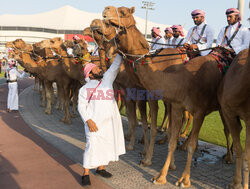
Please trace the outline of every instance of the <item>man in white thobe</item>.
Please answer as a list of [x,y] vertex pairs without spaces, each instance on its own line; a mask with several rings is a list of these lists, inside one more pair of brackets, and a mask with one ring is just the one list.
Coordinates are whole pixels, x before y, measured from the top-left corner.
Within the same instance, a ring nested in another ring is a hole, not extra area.
[[[202,10],[197,9],[197,10],[192,11],[191,15],[194,22],[195,26],[189,29],[188,33],[185,39],[185,45],[184,43],[185,48],[188,48],[192,50],[201,50],[211,48],[214,40],[214,32],[210,25],[206,24],[205,21],[205,12]],[[207,50],[205,51],[201,51],[200,54],[201,56],[205,56],[210,53],[211,50]]]
[[165,48],[165,42],[161,35],[161,32],[159,27],[153,27],[151,30],[152,41],[151,46],[150,53],[155,53],[156,50],[163,48]]
[[250,33],[247,27],[243,26],[240,22],[241,21],[240,12],[237,8],[231,8],[226,10],[226,14],[227,18],[228,26],[222,28],[218,36],[217,41],[217,46],[222,46],[235,53],[236,54],[245,49],[249,48],[250,38]]
[[173,45],[172,48],[176,48],[183,45],[184,43],[184,38],[183,38],[184,36],[183,29],[181,25],[174,25],[171,27],[173,31],[173,35],[172,44]]
[[173,37],[173,31],[171,27],[167,27],[164,31],[165,33],[165,37],[164,35],[165,41],[165,46],[166,44],[165,48],[171,48],[172,46],[171,45]]
[[83,161],[84,172],[82,178],[82,184],[85,186],[91,184],[89,177],[89,169],[97,168],[96,173],[106,178],[112,177],[112,174],[106,171],[103,166],[108,164],[111,161],[119,161],[119,155],[125,154],[125,148],[124,137],[120,113],[114,96],[113,83],[120,69],[121,62],[121,56],[117,54],[115,59],[109,69],[104,74],[99,67],[94,64],[90,63],[85,66],[84,73],[87,82],[79,91],[78,110],[85,125],[86,143],[86,147],[84,152]]
[[8,61],[8,65],[9,67],[7,71],[6,70],[6,74],[8,85],[8,92],[7,107],[7,111],[10,112],[14,111],[18,111],[18,89],[17,78],[23,78],[26,74],[26,72],[24,72],[21,74],[16,70],[15,61],[16,60],[11,59]]

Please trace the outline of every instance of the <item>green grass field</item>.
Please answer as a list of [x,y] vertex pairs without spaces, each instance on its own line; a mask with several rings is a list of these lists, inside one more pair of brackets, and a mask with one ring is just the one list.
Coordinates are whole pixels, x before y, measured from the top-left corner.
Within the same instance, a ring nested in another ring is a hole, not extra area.
[[[207,116],[206,117],[202,126],[201,130],[199,134],[199,139],[203,141],[226,147],[226,141],[224,133],[224,127],[221,120],[219,113],[216,111],[217,112],[213,112]],[[164,114],[165,109],[162,101],[159,101],[159,111],[158,115],[157,126],[160,126],[162,122]],[[243,149],[245,149],[245,145],[244,147],[246,137],[245,132],[245,127],[243,122],[243,128],[241,134],[241,142]],[[125,112],[125,108],[121,111],[122,115],[126,115]],[[190,126],[189,133],[191,129],[191,127]]]

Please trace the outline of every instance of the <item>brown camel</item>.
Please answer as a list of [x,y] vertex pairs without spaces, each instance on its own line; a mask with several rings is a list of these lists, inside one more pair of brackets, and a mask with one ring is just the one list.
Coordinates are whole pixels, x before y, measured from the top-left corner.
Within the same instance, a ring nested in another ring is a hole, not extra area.
[[[221,105],[222,112],[225,120],[232,136],[233,142],[233,148],[236,158],[236,170],[235,174],[231,188],[242,188],[241,181],[241,170],[243,165],[243,171],[244,175],[243,186],[244,189],[248,189],[249,178],[250,156],[250,98],[249,100],[250,94],[250,50],[247,49],[240,52],[234,60],[231,65],[220,86],[220,90],[218,92],[218,98]],[[240,134],[242,126],[241,125],[240,119],[244,120],[246,127],[246,133],[245,152],[242,157],[242,148],[240,142]]]
[[[190,112],[193,116],[193,128],[187,142],[187,148],[188,154],[186,166],[182,176],[176,184],[185,187],[191,186],[190,177],[190,172],[192,157],[198,142],[198,135],[205,116],[214,111],[219,109],[219,104],[217,98],[217,90],[221,80],[222,80],[222,75],[219,69],[215,58],[210,55],[194,58],[186,64],[173,65],[163,69],[154,61],[152,65],[150,57],[145,56],[148,55],[148,44],[147,42],[141,33],[136,27],[133,15],[135,8],[118,7],[118,8],[109,6],[104,9],[103,16],[107,23],[114,25],[119,31],[119,32],[115,39],[121,54],[126,57],[126,61],[125,65],[126,69],[133,81],[138,82],[149,90],[163,89],[163,99],[172,104],[171,105],[170,138],[168,152],[168,156],[159,176],[154,178],[154,184],[164,184],[167,182],[166,178],[169,168],[171,162],[174,161],[174,152],[176,148],[179,134],[182,127],[182,122],[183,112],[186,110]],[[137,71],[135,73],[130,72],[132,66]],[[233,159],[229,149],[228,155],[231,160]],[[143,62],[149,62],[149,64],[145,66]],[[155,59],[161,59],[161,57],[155,57]],[[228,131],[225,136],[228,138]],[[136,62],[139,58],[141,60]],[[218,50],[223,50],[218,48]]]
[[[92,22],[91,27],[93,31],[92,34],[98,33],[102,33],[99,38],[101,38],[103,42],[105,37],[105,41],[109,41],[110,37],[112,37],[116,35],[116,30],[109,27],[111,26],[105,27],[108,26],[104,23],[100,23],[101,21],[97,19],[93,21]],[[175,55],[177,56],[157,58],[155,57],[153,60],[157,65],[160,69],[164,69],[169,66],[175,64],[181,64],[183,63],[182,56],[180,55]],[[155,121],[154,119],[151,125],[151,136],[150,145],[147,152],[145,160],[141,162],[145,165],[151,164],[151,161],[156,133],[156,119]],[[158,105],[156,102],[158,101],[150,101],[154,103],[156,103],[149,108],[154,110],[149,113],[153,113],[155,119],[157,118]],[[171,49],[164,49],[160,54],[168,53],[170,54],[180,52],[176,49]],[[140,87],[140,89],[143,89],[141,84],[135,83],[127,79],[130,83],[130,86],[136,87],[136,88]],[[120,85],[124,85],[125,83],[124,82],[128,76],[124,69],[123,77],[120,81],[121,81]],[[147,131],[147,120],[145,120],[145,125],[144,127],[146,133]],[[132,133],[135,133],[134,132],[135,125],[130,129],[132,129]],[[135,110],[131,119],[136,116]],[[106,49],[111,49],[115,47],[112,47],[108,46]],[[119,76],[121,73],[117,77],[116,81],[119,81]],[[171,168],[173,169],[175,168],[174,164],[173,167],[171,164]],[[144,137],[144,141],[148,141],[147,137],[146,140]],[[132,112],[132,109],[128,111],[128,112]],[[134,138],[130,140],[134,142]],[[106,54],[110,57],[112,56],[110,55]],[[148,136],[145,133],[144,136]],[[165,61],[164,65],[163,61]],[[131,137],[133,137],[133,134],[132,135]],[[133,122],[136,123],[136,121]]]
[[[5,45],[14,47],[14,51],[16,51],[16,58],[24,68],[26,68],[30,73],[34,73],[37,74],[44,79],[45,88],[47,92],[46,91],[47,105],[45,112],[45,113],[50,114],[51,112],[51,106],[52,82],[56,82],[59,89],[60,87],[65,95],[63,95],[64,99],[64,116],[62,120],[64,122],[68,124],[70,124],[69,104],[69,87],[71,80],[65,73],[61,65],[58,61],[53,59],[45,61],[43,60],[42,56],[36,56],[36,61],[33,60],[30,52],[34,50],[33,49],[31,45],[27,45],[23,40],[19,39]],[[48,52],[50,52],[49,57],[53,56],[53,55],[50,49],[46,48],[42,50],[45,51],[40,53],[44,55],[44,56],[48,56]]]

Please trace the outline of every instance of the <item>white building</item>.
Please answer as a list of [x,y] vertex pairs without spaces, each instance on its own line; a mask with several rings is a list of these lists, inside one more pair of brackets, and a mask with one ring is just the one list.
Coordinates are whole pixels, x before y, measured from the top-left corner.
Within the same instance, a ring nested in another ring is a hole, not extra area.
[[[14,15],[6,14],[0,16],[0,53],[5,53],[6,51],[4,44],[8,41],[12,41],[18,38],[21,38],[28,43],[31,43],[41,41],[41,40],[56,37],[60,37],[64,39],[66,38],[67,34],[82,34],[83,29],[90,26],[91,21],[94,19],[102,19],[102,13],[91,13],[79,10],[70,6],[66,6],[47,12],[30,15]],[[155,23],[148,21],[147,34],[151,34],[151,27],[160,27],[163,35],[164,33],[164,29],[170,25]],[[145,28],[145,20],[141,18],[135,16],[135,21],[136,19],[138,29],[144,34]]]

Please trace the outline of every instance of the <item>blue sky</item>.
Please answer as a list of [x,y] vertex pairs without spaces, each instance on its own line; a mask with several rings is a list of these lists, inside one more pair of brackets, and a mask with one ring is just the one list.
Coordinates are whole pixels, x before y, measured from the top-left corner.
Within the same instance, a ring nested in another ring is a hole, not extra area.
[[[183,27],[187,30],[193,25],[193,21],[190,15],[191,11],[195,9],[203,9],[206,13],[206,22],[211,25],[214,29],[216,37],[221,28],[227,24],[225,14],[225,10],[228,8],[237,7],[238,3],[238,0],[150,0],[155,3],[155,10],[149,11],[149,15],[148,19],[151,21],[164,24],[171,24],[169,25],[180,24],[185,26]],[[89,12],[100,13],[103,11],[104,7],[109,5],[116,6],[123,6],[130,7],[135,6],[135,15],[140,17],[145,18],[145,9],[141,9],[142,1],[140,0],[0,0],[1,4],[0,9],[0,15],[5,14],[34,14],[49,11],[66,5],[70,5],[81,10]],[[247,20],[250,16],[249,4],[249,0],[245,0],[244,23],[248,28],[250,25]],[[84,18],[78,18],[80,22],[84,22]]]

